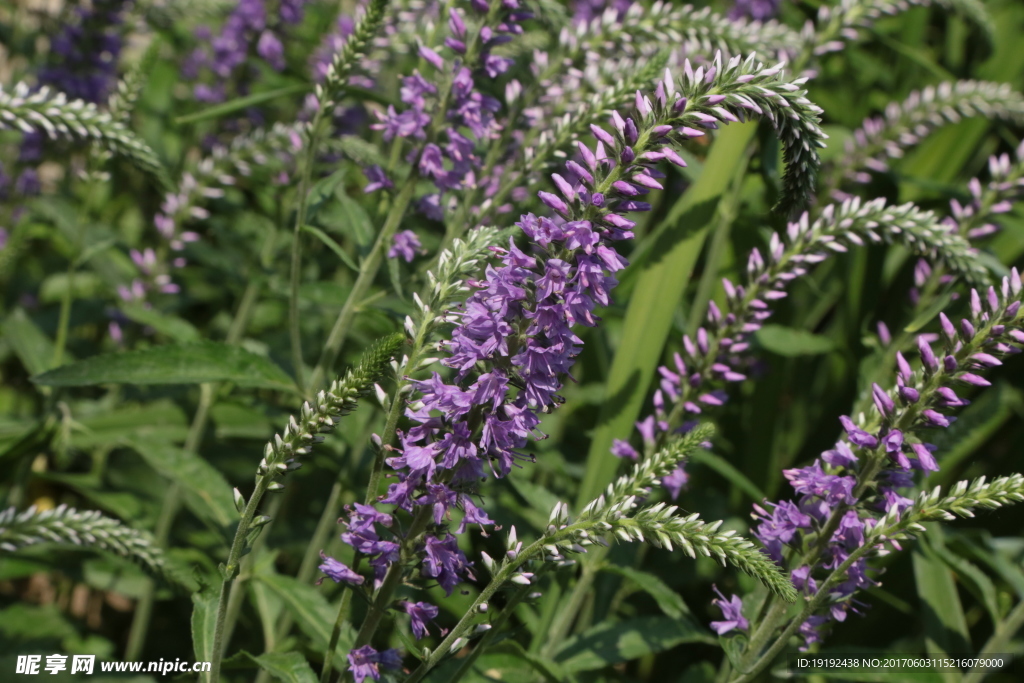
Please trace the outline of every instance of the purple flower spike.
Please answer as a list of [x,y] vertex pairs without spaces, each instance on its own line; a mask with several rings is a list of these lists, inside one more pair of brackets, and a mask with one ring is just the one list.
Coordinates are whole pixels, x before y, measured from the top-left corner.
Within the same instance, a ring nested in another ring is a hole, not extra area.
[[918,443],[909,445],[917,457],[918,467],[927,472],[939,471],[939,467],[932,453],[934,447],[930,448],[928,444]]
[[902,447],[903,441],[904,440],[903,433],[897,429],[892,429],[882,440],[882,441],[886,451],[890,453],[899,452]]

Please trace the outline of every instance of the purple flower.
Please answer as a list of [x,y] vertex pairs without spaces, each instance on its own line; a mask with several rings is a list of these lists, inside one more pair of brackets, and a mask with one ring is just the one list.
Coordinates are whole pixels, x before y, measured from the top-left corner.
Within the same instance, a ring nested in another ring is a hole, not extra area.
[[677,499],[681,491],[687,484],[689,477],[685,470],[683,465],[679,465],[672,473],[662,479],[662,484],[668,491],[673,500]]
[[872,449],[878,447],[878,441],[876,437],[857,427],[850,417],[844,415],[839,418],[844,428],[851,443],[864,448]]
[[354,677],[356,683],[361,683],[367,678],[371,678],[376,681],[380,679],[380,666],[390,669],[399,669],[401,665],[401,658],[397,650],[390,649],[380,653],[370,646],[366,645],[350,651],[348,656],[349,668]]
[[405,230],[397,233],[393,236],[393,243],[387,254],[388,258],[403,258],[407,263],[412,261],[418,253],[425,253],[421,246],[419,239],[413,231],[409,230]]
[[324,562],[317,568],[325,574],[325,578],[329,578],[336,583],[344,582],[353,585],[361,585],[365,578],[353,571],[346,565],[333,558],[326,555],[321,550],[320,555]]
[[465,577],[469,575],[470,564],[462,552],[458,547],[454,536],[449,534],[442,540],[432,536],[428,536],[425,543],[425,552],[422,571],[424,575],[436,579],[445,591],[446,595],[450,595],[455,586]]
[[364,193],[371,193],[381,189],[389,189],[393,187],[393,183],[387,176],[384,170],[379,165],[372,165],[364,169],[364,174],[369,182],[364,189]]
[[719,597],[712,602],[722,611],[723,621],[713,621],[710,625],[713,630],[721,636],[733,630],[745,631],[749,629],[749,623],[742,613],[743,602],[738,596],[734,595],[727,601],[724,595],[718,590],[716,585],[712,587]]
[[619,439],[614,439],[611,450],[612,454],[620,458],[625,458],[636,461],[640,454],[626,441]]
[[410,615],[411,619],[411,628],[415,637],[419,639],[427,634],[427,623],[437,617],[439,612],[439,607],[423,602],[410,602],[406,601],[402,603],[402,607],[406,613]]
[[749,18],[755,21],[762,22],[774,18],[778,12],[782,0],[737,0],[729,13],[729,18],[734,20],[742,18]]

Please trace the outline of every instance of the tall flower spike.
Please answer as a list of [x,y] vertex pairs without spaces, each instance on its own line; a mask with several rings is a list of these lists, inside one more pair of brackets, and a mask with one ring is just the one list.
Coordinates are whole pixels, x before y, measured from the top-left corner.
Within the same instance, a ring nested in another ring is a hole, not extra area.
[[[969,323],[944,336],[940,354],[926,340],[918,339],[923,371],[915,373],[901,353],[897,358],[898,377],[896,389],[886,392],[875,386],[876,409],[857,421],[842,417],[847,437],[810,466],[784,472],[800,499],[775,505],[770,514],[761,506],[755,506],[755,519],[761,521],[755,533],[775,560],[781,561],[783,545],[799,549],[806,536],[828,539],[810,566],[795,568],[794,576],[809,595],[818,591],[811,575],[847,564],[844,574],[832,588],[826,613],[813,615],[800,627],[807,646],[822,639],[827,624],[857,610],[856,592],[875,584],[868,575],[870,554],[885,552],[883,544],[899,538],[878,530],[892,527],[905,513],[913,521],[917,504],[903,494],[913,483],[913,471],[938,471],[934,446],[921,442],[918,432],[923,429],[948,426],[955,419],[946,412],[967,403],[955,393],[960,386],[989,384],[977,373],[999,362],[998,356],[1020,352],[1019,346],[1024,345],[1024,318],[1021,314],[1021,287],[1019,274],[1014,269],[997,290],[990,288],[992,302],[974,307]],[[906,389],[914,390],[914,401],[902,400]],[[972,298],[980,302],[981,296],[974,290]]]
[[844,178],[865,183],[872,177],[861,169],[879,172],[888,171],[887,160],[902,158],[905,148],[917,143],[940,126],[957,122],[963,118],[977,116],[1006,119],[1024,123],[1024,96],[1012,89],[1009,85],[979,81],[944,82],[915,92],[901,103],[889,103],[883,116],[866,119],[846,143],[845,152],[830,173],[830,187],[835,191]]
[[[444,525],[452,508],[463,508],[470,523],[492,523],[473,501],[471,485],[489,470],[500,478],[533,457],[522,452],[530,436],[538,437],[539,414],[555,409],[562,401],[558,393],[583,343],[573,332],[573,325],[596,325],[595,308],[609,304],[615,273],[627,264],[614,249],[614,242],[632,238],[630,213],[649,210],[650,205],[638,199],[662,175],[654,168],[672,146],[720,123],[739,119],[752,106],[781,127],[802,170],[790,169],[798,187],[814,155],[811,145],[806,153],[793,140],[820,140],[815,108],[779,74],[782,69],[736,59],[723,66],[718,60],[711,71],[689,69],[678,94],[674,88],[662,98],[640,98],[641,109],[635,117],[612,116],[613,133],[598,128],[596,150],[580,147],[587,171],[571,183],[562,176],[561,195],[539,192],[540,199],[558,215],[554,218],[525,214],[518,224],[533,248],[524,252],[511,239],[507,248],[495,248],[501,262],[488,268],[476,291],[452,317],[458,324],[443,348],[449,355],[443,362],[455,371],[455,380],[447,383],[436,373],[428,380],[418,382],[406,413],[415,425],[400,435],[401,445],[387,463],[398,475],[382,502],[414,514],[417,520],[429,513],[436,529],[419,539],[409,538],[424,556],[421,574],[437,580],[447,592],[468,575],[470,566]],[[368,554],[380,580],[384,566],[393,564],[391,549],[374,546]],[[354,524],[361,526],[366,518],[361,512]]]

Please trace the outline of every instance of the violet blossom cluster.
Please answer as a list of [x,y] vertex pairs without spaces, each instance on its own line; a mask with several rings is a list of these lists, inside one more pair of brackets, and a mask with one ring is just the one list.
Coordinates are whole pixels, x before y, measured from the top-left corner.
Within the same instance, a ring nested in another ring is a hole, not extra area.
[[[51,39],[47,62],[37,73],[38,84],[65,93],[70,100],[78,99],[97,104],[105,101],[116,85],[118,77],[118,59],[122,48],[124,15],[131,6],[130,0],[99,0],[88,6],[76,6],[69,10],[67,19]],[[37,166],[45,153],[46,137],[42,131],[25,132],[20,145],[18,157],[19,170],[13,184],[0,165],[0,200],[6,199],[9,188],[18,196],[27,197],[38,195],[42,189]]]
[[[1020,316],[1022,285],[1016,268],[1001,283],[999,290],[991,286],[983,295],[975,288],[970,293],[969,316],[956,323],[940,313],[941,348],[933,348],[928,335],[918,336],[920,367],[915,371],[901,352],[897,354],[896,386],[888,392],[876,383],[871,387],[875,409],[870,419],[840,416],[844,437],[807,467],[783,471],[798,497],[794,500],[754,505],[754,519],[759,521],[754,533],[772,559],[782,564],[785,548],[792,548],[800,559],[790,575],[797,589],[809,595],[816,593],[823,574],[840,567],[863,543],[881,514],[902,514],[913,502],[903,494],[914,485],[914,473],[939,471],[934,445],[921,440],[920,429],[946,428],[956,420],[948,411],[970,403],[956,392],[962,387],[984,387],[991,383],[978,373],[1002,364],[1001,357],[1020,352],[1024,342],[1024,317]],[[878,584],[869,574],[869,553],[851,563],[841,581],[830,590],[825,613],[811,615],[799,628],[806,647],[823,639],[825,629],[832,622],[841,622],[864,605],[854,598],[857,592]],[[889,551],[881,542],[872,552],[879,556]],[[723,607],[728,619],[734,606]],[[894,549],[901,549],[895,541],[888,541]]]
[[39,71],[38,80],[40,85],[47,85],[67,95],[69,99],[79,99],[95,103],[105,101],[115,87],[118,77],[118,58],[123,44],[122,29],[125,14],[132,4],[131,0],[95,0],[88,5],[78,5],[71,10],[71,20],[64,23],[50,41],[50,53],[47,65]]
[[[419,199],[417,206],[429,219],[444,220],[443,193],[474,188],[488,184],[497,178],[478,177],[483,162],[476,148],[493,140],[502,127],[496,116],[502,106],[497,99],[480,91],[476,83],[482,79],[496,79],[514,64],[511,59],[493,53],[493,48],[508,42],[523,30],[519,24],[532,16],[521,9],[518,0],[494,0],[501,11],[493,12],[485,0],[472,0],[469,4],[470,11],[485,21],[477,33],[468,29],[463,10],[453,7],[449,10],[448,23],[449,34],[443,45],[454,56],[447,59],[434,49],[421,44],[419,54],[431,67],[451,78],[450,91],[440,92],[437,85],[417,71],[403,80],[400,96],[406,107],[400,112],[393,106],[378,114],[380,121],[371,127],[382,131],[385,142],[399,137],[422,142],[409,152],[407,160],[414,164],[420,176],[432,180],[438,190]],[[372,167],[367,172],[373,190],[390,184],[380,168]],[[435,131],[433,111],[443,107],[443,130]]]
[[[692,114],[684,120],[688,99],[677,94],[668,76],[655,93],[656,105],[637,92],[637,115],[629,118],[612,113],[613,133],[593,125],[594,147],[579,143],[580,162],[567,161],[564,173],[551,175],[558,193],[538,192],[538,197],[555,214],[549,217],[526,213],[517,224],[530,245],[523,251],[511,237],[507,248],[492,247],[500,261],[486,268],[484,280],[473,283],[477,291],[449,318],[458,325],[441,347],[449,356],[442,362],[456,372],[449,382],[435,372],[430,379],[415,382],[416,392],[405,414],[415,426],[399,434],[400,446],[387,461],[396,479],[379,503],[395,506],[395,513],[384,513],[371,506],[356,505],[349,513],[342,539],[370,561],[377,586],[401,555],[402,543],[393,517],[400,509],[432,520],[422,537],[413,539],[422,577],[436,581],[449,595],[460,582],[472,577],[472,564],[459,548],[455,538],[471,524],[493,524],[470,494],[487,472],[501,478],[532,457],[523,451],[530,437],[539,438],[540,415],[563,402],[558,393],[583,345],[571,328],[597,325],[596,307],[609,305],[616,272],[627,265],[613,244],[631,238],[634,222],[627,215],[651,209],[640,197],[661,186],[656,165],[665,159],[678,164],[684,163],[671,146],[703,132],[682,122],[710,128],[713,122]],[[320,568],[336,581],[359,583],[331,559]],[[453,509],[462,509],[463,517],[454,533],[447,525]]]
[[251,55],[255,54],[275,71],[283,71],[285,67],[284,46],[282,40],[286,26],[302,22],[306,0],[280,0],[269,7],[265,0],[239,0],[217,34],[208,26],[197,28],[196,35],[204,44],[193,51],[184,67],[185,76],[192,80],[198,79],[203,72],[212,74],[212,83],[196,83],[193,95],[201,102],[221,102],[227,95],[229,86],[234,85],[241,94],[247,92],[246,83],[250,75],[242,69]]

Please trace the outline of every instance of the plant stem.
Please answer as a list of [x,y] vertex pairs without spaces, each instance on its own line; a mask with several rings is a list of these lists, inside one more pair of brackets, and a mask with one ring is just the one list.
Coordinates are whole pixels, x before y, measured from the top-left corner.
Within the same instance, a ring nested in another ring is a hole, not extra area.
[[220,668],[223,657],[226,616],[229,591],[232,583],[239,574],[242,555],[252,522],[259,505],[271,482],[271,475],[258,475],[255,488],[243,512],[232,543],[227,560],[222,570],[223,578],[220,591],[211,657],[211,670],[208,679],[208,683],[217,683],[220,678]]
[[318,363],[311,374],[307,389],[307,393],[314,393],[320,389],[326,374],[334,365],[349,331],[349,327],[356,311],[370,287],[382,263],[387,246],[402,220],[415,190],[417,176],[413,173],[406,181],[391,207],[383,227],[369,253],[363,262],[355,283],[325,343]]
[[299,292],[302,254],[301,247],[301,233],[306,221],[310,185],[316,157],[316,151],[324,130],[324,105],[317,109],[310,131],[308,142],[304,151],[302,169],[298,191],[296,212],[291,253],[290,278],[289,327],[294,371],[297,385],[305,392],[299,309]]
[[[344,591],[340,602],[337,616],[333,628],[327,651],[325,653],[324,663],[320,679],[321,683],[329,683],[332,670],[334,656],[343,626],[348,617],[348,606],[351,599],[352,589],[350,588]],[[356,564],[354,569],[358,567]],[[359,558],[357,555],[357,562]]]
[[[503,627],[518,605],[531,591],[534,587],[530,585],[522,585],[510,597],[500,613],[491,623],[491,627],[481,638],[475,647],[462,661],[459,667],[446,683],[455,683],[463,678],[470,670],[481,655],[485,653],[493,640],[501,631]],[[417,680],[414,673],[407,683],[413,683]]]

